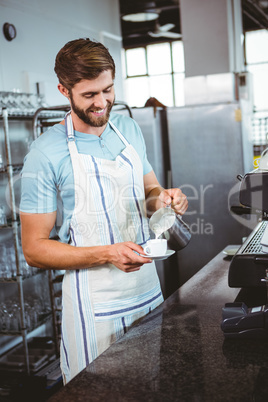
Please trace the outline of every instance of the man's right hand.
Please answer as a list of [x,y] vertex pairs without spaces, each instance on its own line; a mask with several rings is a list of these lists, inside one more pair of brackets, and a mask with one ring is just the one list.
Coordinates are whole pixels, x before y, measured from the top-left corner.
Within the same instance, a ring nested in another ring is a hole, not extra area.
[[[109,261],[118,268],[124,272],[128,273],[131,272],[138,271],[142,265],[148,263],[152,262],[152,260],[146,257],[142,257],[136,253],[145,254],[142,247],[132,242],[123,242],[121,243],[117,243],[110,246],[109,254]],[[133,252],[136,251],[137,253]]]

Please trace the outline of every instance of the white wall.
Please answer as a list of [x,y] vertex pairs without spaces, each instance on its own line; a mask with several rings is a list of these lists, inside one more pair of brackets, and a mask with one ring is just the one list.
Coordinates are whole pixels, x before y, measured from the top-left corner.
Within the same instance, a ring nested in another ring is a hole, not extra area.
[[[76,38],[87,37],[103,42],[109,49],[115,61],[117,69],[115,85],[117,100],[124,100],[123,91],[121,61],[121,51],[122,45],[120,28],[119,5],[118,0],[26,0],[0,0],[0,91],[9,91],[16,88],[26,92],[36,92],[36,82],[41,83],[41,87],[45,92],[47,103],[51,105],[66,103],[65,98],[58,93],[56,76],[54,72],[54,63],[56,54],[65,43]],[[2,28],[5,21],[14,24],[17,30],[17,37],[9,43],[2,34]]]

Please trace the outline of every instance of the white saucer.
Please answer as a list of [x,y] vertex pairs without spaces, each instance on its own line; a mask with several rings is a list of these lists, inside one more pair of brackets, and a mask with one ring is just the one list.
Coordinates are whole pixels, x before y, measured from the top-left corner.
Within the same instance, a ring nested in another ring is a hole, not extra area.
[[176,252],[173,250],[167,250],[166,254],[159,256],[152,256],[140,254],[143,257],[148,258],[154,260],[164,260],[168,258]]
[[224,254],[230,256],[234,256],[235,254],[241,246],[242,245],[230,245],[226,247],[223,251]]

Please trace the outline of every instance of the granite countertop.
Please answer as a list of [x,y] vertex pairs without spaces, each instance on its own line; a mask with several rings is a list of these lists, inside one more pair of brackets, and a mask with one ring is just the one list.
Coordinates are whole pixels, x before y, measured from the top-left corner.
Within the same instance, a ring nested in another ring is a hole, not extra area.
[[[223,253],[219,253],[216,257],[172,295],[161,305],[108,349],[57,393],[49,399],[49,402],[105,401],[109,402],[160,401],[184,401],[227,402],[268,401],[268,340],[257,340],[225,339],[221,330],[221,310],[225,303],[235,301],[242,297],[254,304],[254,296],[250,290],[241,294],[240,289],[229,288],[227,279],[229,264]],[[257,293],[262,294],[258,288]]]

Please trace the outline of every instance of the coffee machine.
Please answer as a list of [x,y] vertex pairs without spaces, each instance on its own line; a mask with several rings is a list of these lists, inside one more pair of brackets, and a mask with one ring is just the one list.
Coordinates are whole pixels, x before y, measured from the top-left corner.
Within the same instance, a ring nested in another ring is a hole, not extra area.
[[[268,148],[263,153],[259,161],[259,167],[240,178],[241,182],[239,196],[241,205],[245,210],[253,213],[255,211],[261,212],[262,219],[248,237],[233,257],[229,266],[228,283],[230,287],[234,287],[241,288],[241,297],[236,299],[234,303],[226,303],[222,310],[222,319],[221,328],[224,334],[225,338],[238,339],[267,339],[268,335],[268,306],[267,302],[268,294]],[[262,305],[255,305],[249,306],[250,295],[248,295],[247,303],[245,303],[245,289],[255,297],[254,303],[256,303],[256,294],[261,295],[266,292],[266,298],[262,299]]]
[[251,211],[257,211],[262,213],[262,219],[248,237],[232,258],[229,269],[228,283],[230,287],[248,288],[253,287],[268,287],[268,147],[262,154],[260,159],[258,168],[240,177],[241,183],[239,196],[241,205]]

